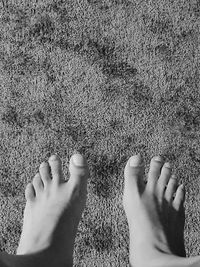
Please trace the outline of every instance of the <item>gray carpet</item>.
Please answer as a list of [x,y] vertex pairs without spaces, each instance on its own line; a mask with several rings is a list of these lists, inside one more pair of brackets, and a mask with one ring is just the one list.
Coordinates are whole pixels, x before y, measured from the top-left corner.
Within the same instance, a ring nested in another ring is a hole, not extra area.
[[127,1],[123,0],[87,1],[32,1],[2,0],[0,4],[0,160],[0,250],[15,254],[20,235],[25,201],[24,191],[27,183],[31,181],[38,170],[40,163],[54,153],[58,153],[62,160],[65,174],[68,175],[67,163],[74,150],[78,150],[85,155],[90,166],[91,176],[88,185],[88,195],[87,206],[83,214],[76,240],[74,255],[74,266],[128,266],[129,243],[128,226],[122,206],[123,179],[123,170],[128,159],[131,155],[141,152],[145,162],[147,175],[151,158],[155,155],[160,155],[173,164],[173,172],[186,187],[186,212],[185,241],[188,256],[200,254],[200,237],[199,226],[200,210],[199,205],[200,129],[200,94],[199,85],[200,55],[199,36],[200,2],[196,0],[186,1]]

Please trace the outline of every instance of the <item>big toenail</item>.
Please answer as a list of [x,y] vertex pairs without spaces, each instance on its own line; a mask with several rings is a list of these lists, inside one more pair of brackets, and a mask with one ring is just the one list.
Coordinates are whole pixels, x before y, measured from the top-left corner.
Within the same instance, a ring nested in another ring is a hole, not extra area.
[[135,155],[131,157],[129,162],[131,167],[135,167],[141,164],[142,162],[142,160],[141,155],[139,158],[138,155]]
[[74,154],[72,158],[75,165],[78,166],[86,166],[87,163],[84,157],[80,154]]
[[154,160],[158,162],[162,162],[162,158],[160,156],[156,156],[155,158],[154,156]]

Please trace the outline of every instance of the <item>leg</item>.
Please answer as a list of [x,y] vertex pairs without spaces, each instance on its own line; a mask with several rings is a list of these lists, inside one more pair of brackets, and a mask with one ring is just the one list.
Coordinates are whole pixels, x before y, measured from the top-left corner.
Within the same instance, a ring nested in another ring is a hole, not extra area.
[[2,259],[6,267],[36,267],[68,267],[73,265],[73,251],[75,238],[79,222],[86,203],[87,191],[87,179],[89,176],[89,170],[86,159],[78,153],[70,159],[69,169],[70,173],[70,179],[66,181],[63,175],[61,159],[55,155],[50,158],[48,163],[42,163],[39,170],[32,182],[27,185],[25,195],[27,200],[24,215],[23,228],[17,252],[17,256],[4,253],[2,255]]
[[[132,156],[127,163],[124,172],[125,182],[123,200],[123,205],[128,221],[130,236],[130,253],[129,258],[130,262],[130,266],[139,267],[195,267],[200,266],[200,256],[194,257],[186,258],[184,243],[184,225],[185,221],[184,200],[185,194],[183,185],[177,186],[177,181],[173,175],[171,177],[171,167],[169,163],[164,163],[161,157],[154,157],[151,162],[150,169],[148,175],[148,181],[146,186],[143,180],[144,170],[144,166],[140,155]],[[132,166],[129,165],[131,160]]]
[[4,256],[5,253],[0,253],[0,266],[3,267],[8,267],[10,266],[6,265],[4,258],[3,260]]

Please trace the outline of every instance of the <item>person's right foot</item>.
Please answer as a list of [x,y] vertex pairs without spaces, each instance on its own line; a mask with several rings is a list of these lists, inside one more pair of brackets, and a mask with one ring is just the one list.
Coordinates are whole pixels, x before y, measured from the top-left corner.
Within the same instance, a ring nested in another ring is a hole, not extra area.
[[[143,179],[144,171],[144,166],[140,155],[134,155],[127,163],[124,172],[125,181],[123,199],[123,205],[128,221],[130,236],[130,256],[129,254],[130,265],[136,267],[159,266],[165,262],[167,263],[163,267],[169,263],[165,261],[167,255],[176,255],[180,257],[184,257],[186,256],[184,244],[184,221],[185,223],[184,200],[185,194],[183,185],[177,186],[177,181],[173,175],[171,177],[171,167],[169,163],[164,163],[161,157],[154,157],[151,161],[150,169],[148,175],[148,181],[146,186]],[[132,158],[135,166],[134,168],[129,165]]]

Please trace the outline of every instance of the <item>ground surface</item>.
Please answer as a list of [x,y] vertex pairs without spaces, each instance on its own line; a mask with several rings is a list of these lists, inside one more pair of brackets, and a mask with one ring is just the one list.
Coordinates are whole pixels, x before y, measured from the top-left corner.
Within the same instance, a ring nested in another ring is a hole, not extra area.
[[200,127],[200,53],[199,38],[200,4],[199,0],[183,1],[127,1],[123,0],[97,1],[93,0],[83,1],[17,1],[1,0],[0,5],[0,191],[0,246],[2,251],[15,253],[19,239],[25,202],[24,190],[26,185],[34,176],[38,170],[40,163],[54,153],[58,153],[63,162],[64,170],[67,176],[67,163],[75,148],[87,157],[91,172],[88,188],[88,199],[76,240],[74,256],[74,266],[128,266],[128,226],[122,206],[123,172],[126,162],[131,155],[141,152],[148,172],[150,160],[154,155],[161,155],[173,164],[173,169],[179,180],[185,184],[187,192],[186,201],[186,220],[185,235],[187,255],[196,255],[200,253],[200,233],[199,229],[200,213],[200,174]]

